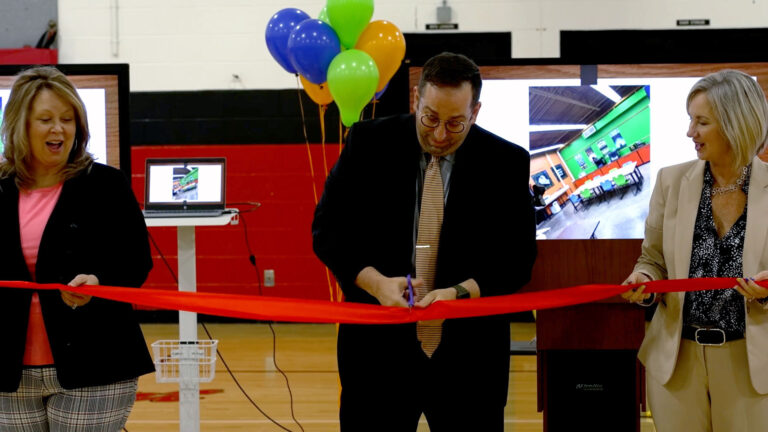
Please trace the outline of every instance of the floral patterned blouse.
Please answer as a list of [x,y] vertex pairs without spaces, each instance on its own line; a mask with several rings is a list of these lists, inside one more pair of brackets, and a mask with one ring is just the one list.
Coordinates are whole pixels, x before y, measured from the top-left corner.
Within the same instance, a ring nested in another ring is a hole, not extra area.
[[[727,233],[720,239],[715,226],[712,209],[711,193],[714,181],[707,161],[704,176],[704,182],[694,230],[691,259],[689,270],[689,278],[717,277],[743,277],[743,249],[747,219],[747,208],[746,204],[741,215]],[[743,333],[745,329],[745,320],[744,297],[734,289],[722,289],[688,292],[685,296],[683,319],[684,325],[710,325],[724,330]],[[748,170],[742,188],[743,192],[748,196],[749,182],[749,172]]]

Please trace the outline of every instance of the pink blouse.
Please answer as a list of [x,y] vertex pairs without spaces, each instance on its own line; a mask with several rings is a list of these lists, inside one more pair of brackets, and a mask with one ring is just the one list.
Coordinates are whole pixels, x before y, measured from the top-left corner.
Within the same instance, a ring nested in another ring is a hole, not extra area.
[[[63,184],[54,185],[54,186],[27,191],[21,189],[19,197],[20,240],[25,261],[34,281],[35,279],[36,261],[43,232],[50,216],[61,193]],[[54,362],[44,322],[38,294],[34,292],[32,299],[27,330],[26,345],[23,361],[23,365],[52,365]]]

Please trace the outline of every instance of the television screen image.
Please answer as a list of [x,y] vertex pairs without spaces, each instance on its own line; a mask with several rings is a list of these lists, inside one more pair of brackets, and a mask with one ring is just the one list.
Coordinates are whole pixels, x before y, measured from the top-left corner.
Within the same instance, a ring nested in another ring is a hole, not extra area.
[[198,199],[198,183],[199,167],[182,167],[182,168],[173,168],[172,194],[175,201],[194,201]]
[[[122,169],[129,177],[130,171],[129,117],[128,109],[129,88],[128,64],[94,64],[92,65],[54,65],[62,71],[75,86],[86,107],[90,136],[89,151],[98,162]],[[22,70],[32,67],[32,65],[0,65],[0,122],[15,76]],[[0,141],[0,150],[4,146]]]
[[[537,238],[542,239],[639,239],[644,237],[644,224],[656,175],[661,168],[697,158],[694,145],[686,135],[689,122],[686,106],[687,94],[694,83],[707,74],[725,68],[739,69],[753,76],[765,91],[768,86],[768,62],[726,63],[634,64],[597,64],[597,83],[581,83],[581,65],[560,65],[542,62],[544,64],[516,64],[481,67],[483,85],[478,125],[527,149],[531,155],[531,185],[546,186],[542,200],[549,205],[537,213]],[[537,181],[543,171],[551,185]]]

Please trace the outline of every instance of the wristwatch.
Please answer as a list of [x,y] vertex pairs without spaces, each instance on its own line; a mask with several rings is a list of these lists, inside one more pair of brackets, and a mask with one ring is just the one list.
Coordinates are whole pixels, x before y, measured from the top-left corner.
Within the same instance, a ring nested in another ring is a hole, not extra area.
[[456,299],[466,299],[470,298],[470,292],[464,287],[460,284],[456,284],[456,285],[452,287],[455,289],[457,293],[456,295]]

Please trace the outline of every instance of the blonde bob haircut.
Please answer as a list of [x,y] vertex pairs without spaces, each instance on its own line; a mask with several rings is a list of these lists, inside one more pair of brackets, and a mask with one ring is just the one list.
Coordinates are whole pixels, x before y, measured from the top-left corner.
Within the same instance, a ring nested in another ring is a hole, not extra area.
[[701,93],[705,95],[711,106],[714,115],[723,135],[727,140],[733,152],[734,158],[734,168],[738,169],[748,165],[762,147],[768,137],[768,105],[765,94],[754,78],[741,71],[729,69],[724,69],[701,78],[692,88],[688,94],[686,107],[690,106],[692,99]]
[[31,173],[31,153],[28,132],[29,117],[34,100],[44,88],[50,90],[65,102],[71,105],[75,113],[76,129],[73,146],[69,155],[67,164],[61,173],[61,181],[75,177],[81,172],[90,168],[93,162],[91,154],[86,151],[87,145],[90,138],[85,107],[75,88],[65,75],[56,68],[47,66],[31,68],[23,71],[16,77],[5,110],[0,135],[4,144],[3,160],[0,164],[0,178],[14,177],[18,188],[29,188],[35,183]]

